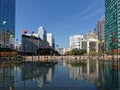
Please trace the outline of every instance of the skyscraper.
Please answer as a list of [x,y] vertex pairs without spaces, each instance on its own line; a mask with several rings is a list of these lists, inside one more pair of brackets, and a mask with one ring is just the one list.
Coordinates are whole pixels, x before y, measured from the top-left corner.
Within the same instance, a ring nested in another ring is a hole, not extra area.
[[47,41],[48,41],[50,46],[55,49],[55,41],[53,37],[52,33],[47,33]]
[[0,0],[0,47],[10,47],[10,49],[12,45],[13,47],[15,35],[15,0]]
[[98,40],[102,41],[103,39],[104,41],[104,36],[105,24],[105,17],[102,17],[101,20],[98,21],[96,27],[96,33],[98,37]]
[[38,29],[38,35],[42,40],[46,41],[47,39],[47,31],[43,28],[45,27],[40,26]]
[[105,29],[105,17],[103,17],[97,22],[96,27],[96,32],[95,32],[98,38],[99,42],[99,50],[101,53],[104,49],[104,41],[105,37],[104,33]]
[[120,43],[119,45],[120,41],[119,37],[120,35],[120,0],[105,0],[105,49],[107,50],[116,49],[120,47]]

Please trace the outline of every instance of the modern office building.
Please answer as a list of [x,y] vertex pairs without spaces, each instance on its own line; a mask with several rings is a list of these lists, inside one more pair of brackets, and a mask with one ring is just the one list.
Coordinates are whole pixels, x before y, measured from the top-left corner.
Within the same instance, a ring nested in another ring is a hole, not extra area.
[[3,48],[3,47],[6,48],[6,47],[9,48],[13,48],[14,46],[15,31],[15,0],[0,0],[0,47]]
[[103,39],[104,41],[104,37],[105,25],[105,17],[103,17],[97,22],[96,27],[96,33],[98,37],[98,40],[102,41]]
[[104,49],[104,43],[105,37],[104,33],[105,29],[105,17],[103,17],[97,22],[96,27],[96,32],[95,32],[97,35],[99,42],[99,51],[101,51],[101,53]]
[[48,41],[50,46],[54,49],[55,49],[55,41],[53,37],[52,33],[47,33],[47,41]]
[[120,46],[120,38],[119,40],[120,34],[120,0],[105,0],[105,50],[109,50],[118,49]]
[[46,41],[47,39],[47,31],[43,28],[45,27],[41,26],[38,28],[38,35],[42,40]]

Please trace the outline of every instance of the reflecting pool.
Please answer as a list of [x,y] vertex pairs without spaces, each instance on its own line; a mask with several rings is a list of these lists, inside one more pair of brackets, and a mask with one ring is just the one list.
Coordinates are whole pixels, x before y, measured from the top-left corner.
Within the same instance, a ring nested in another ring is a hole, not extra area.
[[108,61],[98,60],[59,60],[58,63],[44,62],[32,62],[22,63],[14,65],[10,64],[11,65],[1,65],[0,68],[0,90],[120,90],[120,70],[119,66],[120,64],[118,62],[114,62],[109,60]]

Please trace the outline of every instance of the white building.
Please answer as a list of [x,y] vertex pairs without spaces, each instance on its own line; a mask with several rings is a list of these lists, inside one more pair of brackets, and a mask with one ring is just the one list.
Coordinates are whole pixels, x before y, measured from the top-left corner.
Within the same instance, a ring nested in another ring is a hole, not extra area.
[[52,33],[47,33],[47,41],[48,41],[50,46],[53,48],[54,48],[55,42],[54,38],[53,37]]
[[46,41],[47,39],[47,31],[43,28],[45,27],[40,26],[38,29],[38,35],[41,39]]
[[76,48],[79,49],[86,49],[88,54],[89,54],[90,51],[94,51],[98,52],[98,42],[97,35],[96,34],[92,32],[88,32],[85,36],[84,38],[83,35],[78,35],[70,36],[70,48],[71,50]]
[[81,44],[81,40],[83,39],[83,35],[72,35],[74,36],[70,36],[70,43],[69,47],[72,49],[76,48],[81,49],[82,49]]

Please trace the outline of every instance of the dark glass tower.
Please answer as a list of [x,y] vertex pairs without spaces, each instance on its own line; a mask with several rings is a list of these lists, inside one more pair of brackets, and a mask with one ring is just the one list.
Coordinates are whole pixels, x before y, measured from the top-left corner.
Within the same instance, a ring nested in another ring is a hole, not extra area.
[[[10,47],[12,45],[14,45],[15,31],[15,0],[0,0],[0,47],[4,46],[2,45],[5,44],[5,46]],[[5,23],[3,25],[3,22],[7,22]]]
[[111,50],[120,48],[120,0],[105,0],[105,49],[107,50]]

